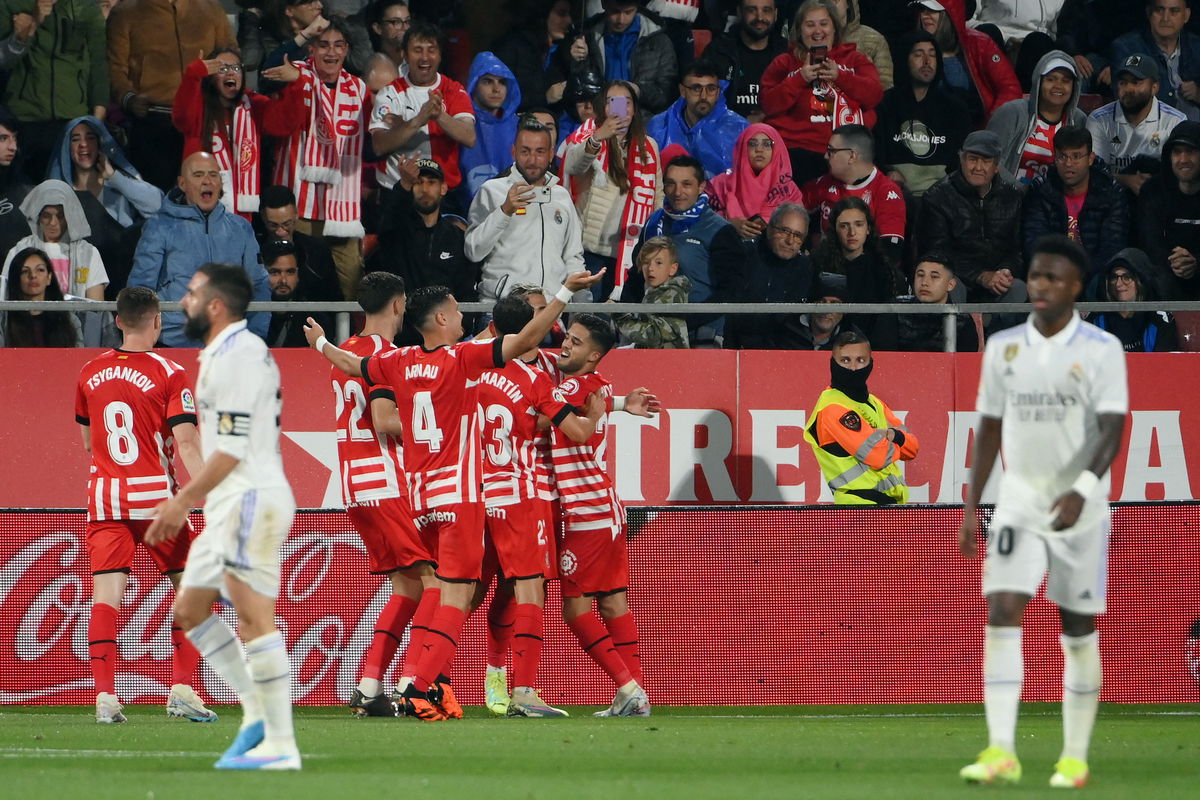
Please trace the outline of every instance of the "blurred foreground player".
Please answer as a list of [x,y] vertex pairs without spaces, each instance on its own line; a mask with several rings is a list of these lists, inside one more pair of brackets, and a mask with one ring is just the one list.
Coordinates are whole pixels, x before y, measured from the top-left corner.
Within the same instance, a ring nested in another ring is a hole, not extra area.
[[[387,576],[393,591],[377,618],[371,642],[363,660],[360,679],[348,703],[358,716],[395,716],[396,709],[388,694],[383,691],[382,680],[411,619],[416,629],[424,629],[438,604],[439,596],[434,575],[435,545],[421,538],[413,522],[408,499],[408,483],[404,473],[400,425],[394,391],[386,385],[369,386],[331,366],[330,376],[335,396],[338,449],[343,500],[349,516],[366,549],[370,574]],[[387,272],[371,272],[359,282],[356,299],[367,316],[362,331],[342,344],[342,349],[362,357],[377,355],[396,349],[392,343],[403,323],[406,299],[404,280]]]
[[[602,668],[618,688],[610,708],[600,712],[596,716],[649,716],[652,710],[643,685],[637,629],[627,598],[629,564],[624,511],[605,469],[605,418],[601,419],[594,434],[584,443],[574,443],[560,430],[553,431],[552,460],[565,527],[559,549],[559,563],[564,619],[586,653]],[[599,362],[616,343],[616,331],[606,318],[587,313],[574,316],[563,343],[558,368],[565,378],[556,391],[557,399],[583,409],[593,394],[600,394],[608,404],[612,399],[612,385],[596,371]],[[658,411],[658,398],[639,388],[614,406],[645,417]],[[591,610],[594,599],[600,616]]]
[[[263,340],[246,328],[245,314],[254,289],[242,267],[208,262],[192,276],[182,301],[187,337],[206,343],[199,357],[198,403],[205,463],[175,497],[160,505],[145,540],[151,544],[177,536],[191,508],[205,502],[205,531],[194,541],[175,604],[175,618],[210,666],[239,694],[244,717],[236,739],[216,763],[218,769],[297,770],[302,767],[292,725],[290,666],[282,633],[275,627],[275,608],[281,573],[280,548],[290,529],[295,505],[280,459],[280,416],[282,408],[279,370]],[[238,614],[246,655],[236,634],[221,617],[211,613],[212,602],[227,597]]]
[[425,340],[422,346],[407,347],[364,358],[331,345],[311,317],[305,329],[309,342],[340,370],[371,385],[386,384],[394,391],[402,424],[405,462],[412,512],[421,536],[437,540],[437,575],[441,589],[440,604],[421,640],[409,644],[420,653],[411,681],[403,690],[404,712],[430,722],[448,718],[444,695],[443,677],[452,659],[482,569],[484,508],[479,489],[482,468],[477,383],[486,370],[500,367],[536,346],[545,337],[573,292],[590,287],[602,278],[603,270],[595,275],[582,271],[571,275],[547,308],[538,313],[520,333],[485,342],[459,342],[463,335],[462,313],[450,290],[442,286],[421,287],[408,298],[406,315]]
[[990,745],[959,773],[968,783],[1017,783],[1022,769],[1015,753],[1015,730],[1024,674],[1021,623],[1024,609],[1048,573],[1046,597],[1059,608],[1062,628],[1064,745],[1049,786],[1078,789],[1088,781],[1087,751],[1098,705],[1102,669],[1094,616],[1105,610],[1109,517],[1109,467],[1120,445],[1128,407],[1125,355],[1119,339],[1081,320],[1073,305],[1088,271],[1086,254],[1077,243],[1056,234],[1037,240],[1026,280],[1034,310],[1026,323],[994,335],[986,342],[977,401],[981,417],[969,492],[958,539],[962,555],[973,559],[977,553],[977,507],[1002,445],[1005,467],[989,532],[982,587],[989,604],[984,653],[984,700]]
[[[188,377],[182,367],[152,351],[163,325],[157,295],[146,287],[128,287],[118,293],[116,325],[123,333],[122,345],[88,362],[81,371],[76,391],[75,412],[85,448],[91,454],[86,545],[93,575],[93,603],[88,632],[89,661],[97,693],[96,718],[101,724],[126,722],[116,693],[117,619],[137,544],[143,540],[156,505],[171,496],[177,488],[173,465],[176,449],[191,475],[195,475],[201,466],[195,402]],[[167,704],[168,715],[204,722],[216,721],[218,715],[205,708],[190,684],[200,656],[179,627],[171,625],[173,679]],[[146,546],[151,557],[177,590],[193,535],[189,527],[188,534],[158,546]]]

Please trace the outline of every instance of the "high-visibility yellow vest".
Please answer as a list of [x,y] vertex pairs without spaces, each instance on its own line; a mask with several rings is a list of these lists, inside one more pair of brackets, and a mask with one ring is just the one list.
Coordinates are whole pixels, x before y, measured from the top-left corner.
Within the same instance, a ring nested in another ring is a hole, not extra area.
[[[877,501],[858,495],[855,491],[878,491],[901,505],[908,501],[908,492],[898,462],[891,463],[881,469],[874,469],[859,460],[885,437],[889,422],[882,410],[882,402],[872,394],[866,404],[855,401],[839,390],[827,388],[819,397],[805,430],[805,438],[811,446],[826,481],[833,493],[836,504],[880,505]],[[865,424],[877,430],[861,443],[856,453],[838,454],[822,446],[830,443],[818,441],[818,423],[823,409],[835,404],[855,411]]]

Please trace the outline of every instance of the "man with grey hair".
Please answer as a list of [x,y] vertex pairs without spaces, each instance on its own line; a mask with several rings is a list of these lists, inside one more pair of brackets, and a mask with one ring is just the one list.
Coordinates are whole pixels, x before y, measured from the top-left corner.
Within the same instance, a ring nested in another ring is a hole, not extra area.
[[819,213],[821,223],[813,244],[827,228],[830,211],[842,198],[852,196],[860,198],[868,205],[875,220],[875,229],[887,256],[894,261],[898,260],[904,243],[907,211],[903,193],[899,186],[876,167],[874,161],[875,144],[871,131],[865,125],[849,124],[834,129],[826,148],[826,157],[830,172],[801,186],[805,206],[811,214]]
[[[803,207],[794,203],[782,203],[773,213],[764,235],[759,238],[749,250],[743,274],[743,292],[736,300],[742,302],[775,303],[810,303],[816,296],[816,273],[804,248],[809,228],[809,214]],[[731,349],[799,349],[811,336],[797,314],[746,315],[739,314],[727,316],[724,346]]]

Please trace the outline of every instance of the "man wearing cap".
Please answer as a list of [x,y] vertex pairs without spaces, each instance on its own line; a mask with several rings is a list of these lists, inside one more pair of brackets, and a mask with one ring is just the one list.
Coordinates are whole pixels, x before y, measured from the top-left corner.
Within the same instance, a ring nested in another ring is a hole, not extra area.
[[999,173],[1000,139],[993,131],[975,131],[966,138],[959,159],[959,169],[934,184],[923,196],[917,226],[917,244],[921,251],[938,250],[957,277],[968,302],[1023,302],[1026,296],[1024,284],[1020,279],[1024,273],[1021,253],[1022,243],[1020,225],[1022,191]]
[[986,128],[997,133],[1001,142],[1001,169],[1006,176],[1027,185],[1047,173],[1054,161],[1053,138],[1060,128],[1067,125],[1086,127],[1087,115],[1077,107],[1081,88],[1074,60],[1062,50],[1052,50],[1039,61],[1034,73],[1033,89],[1027,98],[1010,101],[996,110]]
[[[466,257],[464,250],[465,226],[461,218],[442,214],[442,203],[448,189],[443,168],[431,158],[414,159],[401,156],[397,160],[399,180],[393,189],[385,193],[382,203],[378,245],[366,261],[368,271],[385,271],[401,276],[409,293],[426,286],[446,285],[461,303],[478,300],[476,286],[480,277],[480,266]],[[406,322],[400,333],[399,344],[418,344],[424,339]],[[472,324],[464,323],[467,330],[475,329]]]
[[1188,120],[1174,127],[1163,148],[1163,169],[1145,183],[1138,197],[1134,228],[1140,239],[1140,246],[1150,258],[1153,273],[1152,278],[1159,297],[1170,300],[1200,298],[1200,277],[1197,270],[1197,258],[1200,254],[1200,123]]
[[1112,171],[1116,180],[1136,195],[1150,176],[1158,172],[1163,144],[1177,124],[1187,119],[1184,113],[1162,102],[1156,97],[1160,88],[1160,74],[1156,62],[1148,55],[1137,53],[1129,56],[1122,62],[1116,73],[1117,100],[1096,109],[1089,117],[1087,127],[1092,134],[1094,152]]
[[[1200,119],[1200,35],[1183,29],[1191,17],[1190,0],[1145,0],[1147,23],[1143,28],[1124,34],[1113,41],[1108,64],[1097,65],[1097,69],[1105,71],[1108,66],[1115,70],[1131,55],[1140,53],[1152,56],[1157,63],[1159,74],[1158,99],[1184,112],[1190,121]],[[1100,81],[1108,83],[1101,72]]]
[[1010,62],[993,40],[986,34],[968,27],[964,0],[911,0],[910,5],[916,14],[917,26],[934,36],[942,53],[945,82],[967,102],[974,127],[983,125],[1001,105],[1022,96],[1022,89]]

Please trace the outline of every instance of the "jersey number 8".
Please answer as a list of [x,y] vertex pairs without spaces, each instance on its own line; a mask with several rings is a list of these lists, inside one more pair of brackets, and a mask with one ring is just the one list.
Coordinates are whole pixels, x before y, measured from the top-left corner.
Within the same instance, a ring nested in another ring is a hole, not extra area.
[[104,409],[103,418],[105,429],[107,433],[106,445],[112,461],[118,465],[127,466],[137,462],[139,454],[139,446],[134,431],[134,418],[132,409],[126,402],[115,401],[107,404]]

